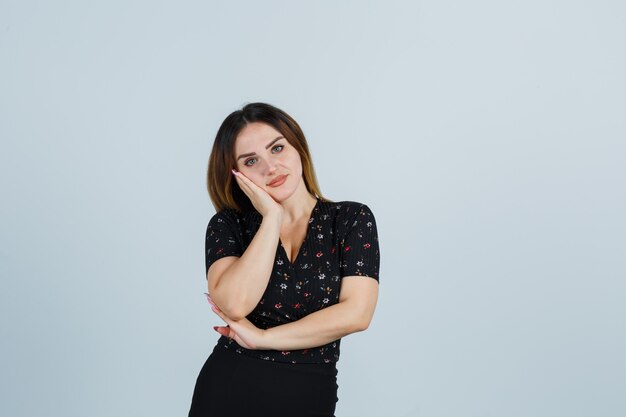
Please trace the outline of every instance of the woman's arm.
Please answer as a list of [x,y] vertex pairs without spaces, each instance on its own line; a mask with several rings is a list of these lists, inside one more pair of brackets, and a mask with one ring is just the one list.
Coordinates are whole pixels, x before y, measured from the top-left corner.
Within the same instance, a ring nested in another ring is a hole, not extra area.
[[338,303],[310,314],[297,321],[271,328],[265,331],[264,339],[261,343],[262,349],[286,350],[302,349],[316,347],[329,343],[349,334],[366,330],[372,319],[378,296],[378,282],[371,278],[359,276],[343,277],[342,280],[340,298]]
[[242,346],[251,349],[291,350],[317,347],[329,343],[349,334],[367,329],[374,313],[378,295],[378,282],[372,278],[360,276],[351,276],[342,278],[339,302],[336,304],[310,314],[297,321],[264,330],[259,329],[246,319],[235,321],[231,320],[218,309],[213,310],[230,326],[215,328],[220,334],[233,338]]
[[214,262],[207,272],[208,289],[218,307],[232,319],[239,320],[248,315],[256,306],[260,300],[268,284],[272,271],[283,217],[284,209],[262,188],[258,186],[241,172],[232,170],[239,187],[247,196],[255,208],[262,217],[262,222],[252,241],[239,257],[226,257]]
[[234,320],[240,320],[249,314],[259,302],[268,284],[272,272],[276,249],[278,242],[281,223],[280,216],[269,214],[262,219],[260,227],[249,245],[239,258],[229,257],[217,260],[209,269],[207,276],[208,282],[208,290],[214,303],[230,318]]

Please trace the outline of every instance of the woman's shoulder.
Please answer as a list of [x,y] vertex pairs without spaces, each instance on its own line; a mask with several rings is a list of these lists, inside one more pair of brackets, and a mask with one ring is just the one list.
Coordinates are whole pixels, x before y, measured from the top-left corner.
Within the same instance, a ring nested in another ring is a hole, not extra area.
[[363,202],[351,200],[341,200],[343,201],[326,202],[327,212],[330,216],[334,218],[334,222],[337,227],[344,226],[342,227],[349,228],[359,219],[359,216],[364,216],[373,217],[373,214],[368,205]]
[[235,221],[241,218],[241,213],[231,208],[224,208],[217,211],[211,216],[210,220],[211,222],[215,221],[219,222],[228,221]]
[[242,212],[233,208],[223,208],[212,215],[209,221],[209,225],[221,224],[225,224],[239,228],[246,227],[251,223],[258,220],[256,215],[257,213],[253,211]]
[[365,209],[369,211],[369,208],[366,203],[357,201],[349,200],[343,200],[341,201],[327,202],[328,207],[333,210],[343,215],[354,213],[356,213]]

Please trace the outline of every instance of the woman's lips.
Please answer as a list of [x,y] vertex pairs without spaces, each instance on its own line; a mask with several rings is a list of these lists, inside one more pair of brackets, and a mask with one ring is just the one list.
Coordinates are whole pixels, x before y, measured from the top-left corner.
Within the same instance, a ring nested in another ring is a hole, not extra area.
[[284,175],[277,178],[277,179],[272,182],[267,185],[271,187],[276,187],[282,185],[285,181],[287,177],[287,175]]

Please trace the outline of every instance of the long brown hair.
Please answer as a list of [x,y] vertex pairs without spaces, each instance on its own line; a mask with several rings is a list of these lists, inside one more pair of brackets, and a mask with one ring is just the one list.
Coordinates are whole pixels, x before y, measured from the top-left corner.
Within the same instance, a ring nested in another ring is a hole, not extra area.
[[299,153],[302,165],[303,179],[308,192],[318,197],[323,201],[330,201],[321,195],[305,135],[296,121],[284,111],[266,103],[256,102],[247,104],[240,110],[235,111],[228,115],[222,123],[217,133],[209,159],[207,174],[207,188],[211,201],[217,212],[226,208],[231,208],[243,212],[250,210],[254,208],[248,197],[239,187],[230,170],[236,168],[235,141],[240,132],[248,123],[261,122],[271,126],[282,134],[285,138]]

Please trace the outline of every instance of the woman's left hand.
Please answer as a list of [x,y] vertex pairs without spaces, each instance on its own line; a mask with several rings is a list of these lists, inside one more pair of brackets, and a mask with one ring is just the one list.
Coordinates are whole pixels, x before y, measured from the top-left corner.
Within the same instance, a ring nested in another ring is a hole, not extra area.
[[211,309],[223,320],[227,323],[227,326],[214,326],[215,330],[222,335],[233,339],[241,346],[245,348],[254,350],[263,348],[262,343],[265,335],[265,331],[256,327],[250,321],[245,318],[237,321],[232,320],[223,313],[214,303],[207,293],[207,299],[211,305]]

